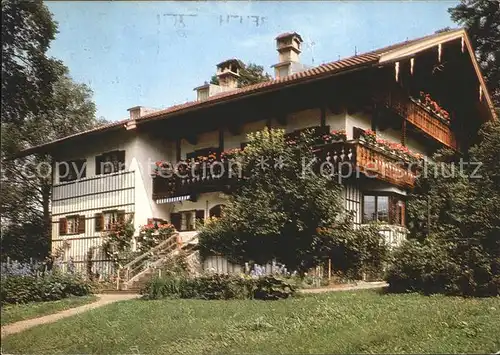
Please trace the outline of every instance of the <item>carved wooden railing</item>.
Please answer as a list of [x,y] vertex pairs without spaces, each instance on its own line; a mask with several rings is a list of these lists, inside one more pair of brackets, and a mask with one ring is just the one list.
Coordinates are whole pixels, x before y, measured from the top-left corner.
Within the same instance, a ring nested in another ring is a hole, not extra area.
[[178,173],[172,173],[163,177],[160,175],[153,177],[153,199],[158,199],[191,194],[195,192],[204,192],[215,191],[219,189],[223,186],[232,184],[239,176],[239,172],[236,166],[226,159],[218,159],[212,168],[209,162],[205,164],[201,163],[187,169]]
[[457,149],[456,137],[450,127],[449,122],[446,122],[436,114],[427,109],[416,100],[415,100],[401,92],[394,91],[382,98],[382,103],[387,107],[420,130],[450,148]]
[[354,177],[358,171],[370,178],[375,178],[386,181],[399,186],[406,187],[413,187],[415,182],[418,165],[416,161],[410,161],[391,152],[361,141],[353,140],[355,141],[333,143],[325,145],[318,150],[320,160],[332,162],[336,173],[342,174],[344,178]]

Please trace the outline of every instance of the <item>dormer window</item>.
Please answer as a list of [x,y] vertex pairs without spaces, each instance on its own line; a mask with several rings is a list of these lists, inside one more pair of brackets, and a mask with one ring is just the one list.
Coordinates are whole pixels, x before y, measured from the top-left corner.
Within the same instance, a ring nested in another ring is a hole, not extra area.
[[125,151],[115,151],[109,152],[96,157],[96,175],[105,174],[109,174],[125,170]]

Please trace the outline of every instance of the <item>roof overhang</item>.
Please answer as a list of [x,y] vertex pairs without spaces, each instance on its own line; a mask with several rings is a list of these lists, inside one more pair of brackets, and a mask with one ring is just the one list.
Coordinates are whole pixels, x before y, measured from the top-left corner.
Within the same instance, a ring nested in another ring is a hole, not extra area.
[[490,95],[470,41],[469,37],[464,29],[461,29],[445,34],[441,36],[433,38],[397,49],[392,50],[382,54],[379,60],[379,65],[385,65],[407,59],[421,52],[432,48],[441,44],[459,39],[463,39],[471,60],[474,69],[480,85],[493,119],[498,119],[494,105]]

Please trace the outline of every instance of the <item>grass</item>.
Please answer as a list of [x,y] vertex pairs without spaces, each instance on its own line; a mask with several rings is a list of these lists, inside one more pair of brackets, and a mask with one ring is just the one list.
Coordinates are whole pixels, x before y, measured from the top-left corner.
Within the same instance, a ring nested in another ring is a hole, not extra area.
[[154,354],[196,354],[207,353],[230,354],[383,353],[493,353],[500,350],[500,298],[466,299],[454,297],[434,296],[428,297],[415,294],[395,295],[382,295],[374,291],[367,290],[355,292],[341,292],[301,296],[289,300],[271,301],[235,301],[169,300],[147,301],[135,300],[116,303],[50,324],[40,326],[7,337],[2,341],[3,353],[60,354],[117,354],[121,353]]
[[1,313],[1,326],[15,322],[39,317],[90,303],[98,299],[94,296],[84,296],[82,297],[72,297],[56,301],[31,303],[15,305],[8,305],[2,306]]

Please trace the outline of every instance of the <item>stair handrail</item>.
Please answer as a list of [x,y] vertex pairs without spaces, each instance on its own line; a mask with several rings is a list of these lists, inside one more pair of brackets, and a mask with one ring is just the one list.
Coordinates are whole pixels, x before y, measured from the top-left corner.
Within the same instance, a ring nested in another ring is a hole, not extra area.
[[[149,256],[154,255],[154,251],[155,252],[163,248],[166,244],[171,244],[173,240],[178,238],[179,234],[180,233],[174,233],[174,234],[156,246],[144,253],[140,255],[128,263],[123,266],[122,269],[126,270],[131,268],[134,265],[143,260]],[[176,243],[177,245],[177,241],[176,239]]]

